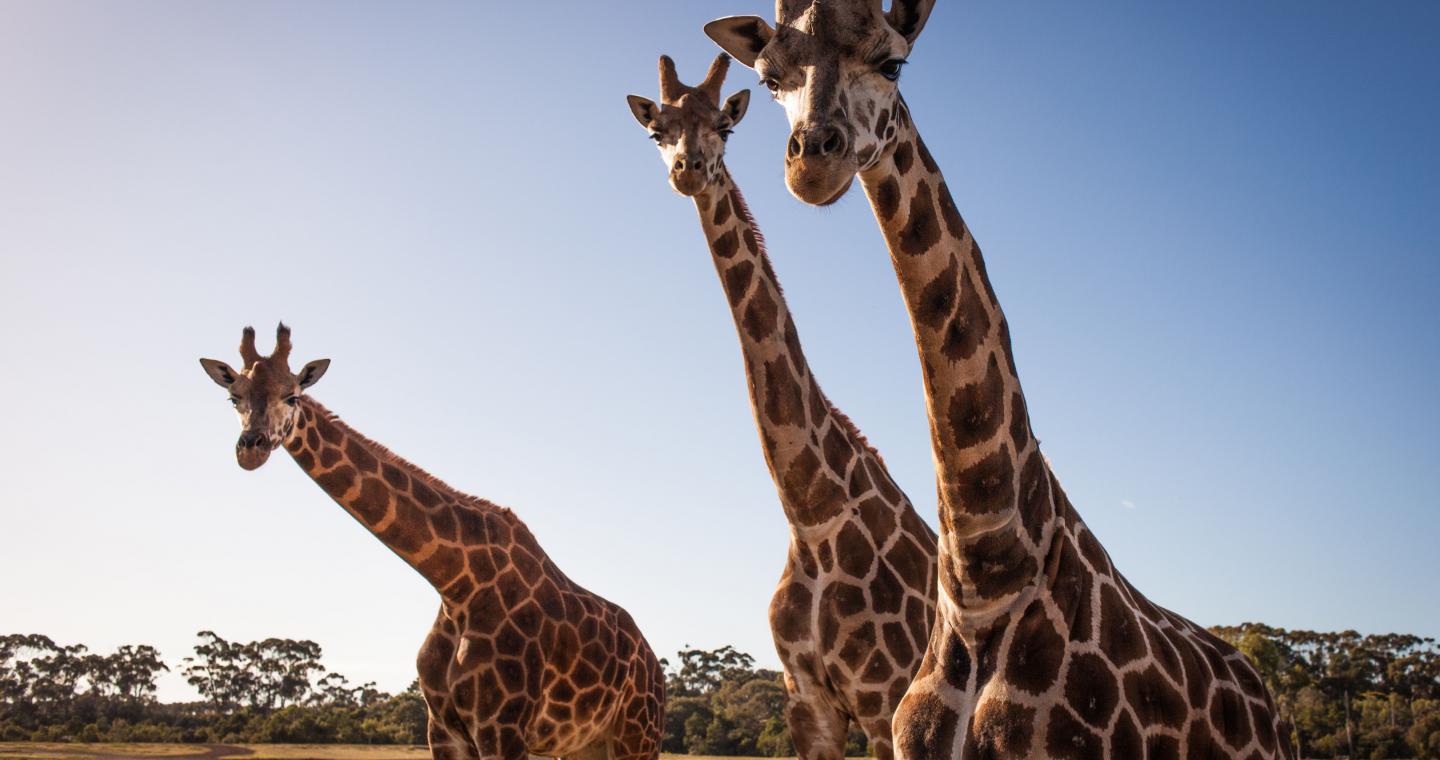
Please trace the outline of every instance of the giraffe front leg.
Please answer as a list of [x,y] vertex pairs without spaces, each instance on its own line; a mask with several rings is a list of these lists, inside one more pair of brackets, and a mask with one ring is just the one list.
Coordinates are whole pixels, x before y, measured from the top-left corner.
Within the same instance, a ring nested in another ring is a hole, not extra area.
[[427,739],[433,760],[479,760],[473,744],[469,741],[468,737],[459,736],[447,730],[432,712],[428,715],[427,734]]
[[480,760],[529,760],[530,756],[523,737],[518,728],[511,726],[503,726],[491,724],[478,728],[475,733],[475,746]]
[[860,725],[867,738],[870,752],[877,760],[893,760],[894,756],[892,740],[892,727],[889,719],[883,718],[878,718],[862,722]]
[[801,686],[790,690],[787,708],[787,722],[800,760],[843,760],[850,720],[817,694],[815,689]]

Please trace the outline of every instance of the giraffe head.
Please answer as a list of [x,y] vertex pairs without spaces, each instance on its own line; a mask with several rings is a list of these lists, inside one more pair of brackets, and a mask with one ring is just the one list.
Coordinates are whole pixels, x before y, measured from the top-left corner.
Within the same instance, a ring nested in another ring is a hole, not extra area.
[[720,18],[705,25],[705,33],[741,63],[755,69],[776,100],[784,107],[792,130],[787,142],[785,166],[787,186],[800,201],[825,206],[844,196],[856,174],[870,169],[893,147],[897,131],[894,118],[901,101],[898,85],[901,70],[934,5],[934,0],[892,0],[890,10],[884,10],[880,0],[777,0],[777,26],[773,28],[758,15]]
[[749,98],[749,90],[740,90],[721,103],[721,88],[729,63],[729,55],[720,54],[712,64],[705,79],[698,86],[689,87],[679,81],[673,60],[667,56],[660,57],[660,104],[636,95],[626,97],[632,112],[659,147],[662,159],[668,169],[670,185],[682,195],[694,196],[702,192],[720,175],[726,138],[745,114]]
[[244,369],[237,371],[223,361],[201,358],[200,362],[208,375],[229,393],[229,400],[235,408],[241,424],[241,433],[236,444],[236,455],[239,465],[246,470],[253,470],[263,465],[272,451],[283,443],[294,427],[299,415],[299,396],[302,390],[316,383],[328,368],[329,358],[308,362],[298,374],[290,371],[288,361],[291,345],[289,328],[282,323],[278,326],[275,350],[267,357],[260,356],[255,345],[255,330],[250,327],[244,327],[240,349]]

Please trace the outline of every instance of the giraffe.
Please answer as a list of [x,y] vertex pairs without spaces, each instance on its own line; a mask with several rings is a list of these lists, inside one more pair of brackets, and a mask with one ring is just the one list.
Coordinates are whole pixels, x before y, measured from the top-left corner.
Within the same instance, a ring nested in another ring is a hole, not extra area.
[[901,70],[933,7],[933,0],[894,0],[887,12],[879,0],[778,0],[776,27],[755,16],[722,18],[707,24],[706,33],[740,62],[755,69],[786,113],[792,129],[786,145],[786,183],[794,196],[813,205],[833,204],[859,176],[888,246],[917,342],[937,476],[940,518],[939,594],[937,617],[922,666],[893,718],[897,756],[910,759],[1012,757],[1097,758],[1289,758],[1284,726],[1256,670],[1244,656],[1193,622],[1151,603],[1123,577],[1072,506],[1037,445],[1014,363],[1007,325],[976,245],[897,88]]
[[428,713],[429,744],[435,760],[524,760],[529,753],[570,758],[657,759],[663,725],[664,687],[660,665],[628,612],[577,585],[554,564],[525,525],[511,510],[457,491],[348,426],[304,392],[326,373],[329,359],[310,361],[296,374],[289,370],[290,330],[281,323],[272,354],[259,356],[252,327],[242,331],[242,371],[216,359],[200,359],[207,374],[227,391],[243,428],[235,448],[239,465],[249,471],[259,467],[281,446],[328,495],[422,576],[441,595],[441,607],[416,663]]
[[822,393],[802,351],[796,327],[766,253],[764,241],[723,160],[726,138],[745,113],[749,92],[744,89],[721,103],[721,87],[730,59],[722,53],[696,88],[681,85],[670,57],[660,57],[661,104],[633,95],[628,99],[634,115],[659,146],[673,189],[693,199],[739,336],[751,400],[765,458],[791,528],[786,565],[769,609],[772,633],[785,674],[788,722],[802,760],[842,760],[850,722],[860,726],[878,758],[892,757],[891,717],[921,660],[934,616],[936,557],[935,535],[891,478],[880,456],[850,421]]

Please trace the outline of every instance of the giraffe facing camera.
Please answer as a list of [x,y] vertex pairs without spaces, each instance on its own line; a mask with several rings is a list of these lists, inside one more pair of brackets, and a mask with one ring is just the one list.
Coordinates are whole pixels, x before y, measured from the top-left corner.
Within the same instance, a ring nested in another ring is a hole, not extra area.
[[555,565],[522,520],[509,509],[456,490],[358,432],[302,392],[324,375],[329,360],[310,361],[297,373],[289,372],[290,329],[279,325],[275,352],[264,358],[256,352],[254,329],[245,328],[241,343],[242,371],[217,360],[201,359],[205,372],[228,392],[243,425],[236,456],[247,471],[260,467],[274,449],[283,446],[299,466],[336,502],[437,589],[442,605],[417,659],[419,682],[427,706],[429,743],[434,760],[525,760],[529,755],[597,760],[657,760],[664,719],[664,674],[648,642],[626,610],[576,584]]
[[721,103],[721,89],[729,64],[729,55],[721,54],[715,59],[701,84],[692,88],[682,84],[678,78],[673,60],[668,55],[659,58],[661,104],[637,95],[628,96],[627,101],[635,117],[659,147],[662,160],[668,169],[670,185],[680,194],[693,197],[714,183],[722,173],[725,143],[731,132],[744,116],[749,103],[749,90],[740,90]]

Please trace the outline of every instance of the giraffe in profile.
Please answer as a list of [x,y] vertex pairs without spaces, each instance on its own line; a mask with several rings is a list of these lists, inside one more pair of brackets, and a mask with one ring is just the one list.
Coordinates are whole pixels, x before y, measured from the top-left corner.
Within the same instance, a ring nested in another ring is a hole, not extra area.
[[628,100],[634,115],[658,145],[673,189],[692,198],[736,327],[762,449],[790,525],[791,538],[786,565],[769,611],[772,633],[785,674],[788,724],[802,760],[842,760],[850,723],[863,729],[877,758],[892,757],[891,718],[923,656],[933,619],[936,590],[936,537],[891,478],[881,458],[856,428],[822,393],[802,351],[796,325],[767,256],[763,238],[723,160],[726,140],[747,109],[749,91],[741,90],[722,102],[721,89],[730,58],[721,54],[697,87],[682,85],[670,57],[660,58],[660,104],[632,94]]
[[244,328],[240,350],[243,370],[214,359],[200,359],[207,374],[226,391],[239,416],[242,431],[234,449],[241,468],[252,471],[264,464],[273,450],[282,447],[328,495],[427,580],[441,596],[441,608],[418,657],[419,680],[427,706],[429,745],[435,760],[525,760],[529,754],[583,759],[656,760],[663,730],[664,676],[649,645],[626,610],[580,587],[557,568],[522,521],[511,510],[455,490],[347,425],[304,392],[326,374],[329,359],[311,361],[294,374],[289,368],[290,330],[281,324],[273,353],[262,358],[256,350],[254,329]]
[[940,529],[938,613],[923,664],[894,718],[897,756],[914,760],[946,758],[1289,758],[1285,729],[1261,679],[1248,659],[1202,627],[1149,601],[1123,577],[1072,506],[1037,446],[1011,350],[1009,330],[977,247],[898,90],[902,70],[935,0],[894,0],[887,11],[878,0],[778,0],[776,26],[754,15],[712,21],[705,30],[725,51],[756,71],[790,119],[784,166],[788,187],[803,202],[825,206],[843,197],[858,174],[886,240],[916,337],[938,478]]

